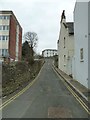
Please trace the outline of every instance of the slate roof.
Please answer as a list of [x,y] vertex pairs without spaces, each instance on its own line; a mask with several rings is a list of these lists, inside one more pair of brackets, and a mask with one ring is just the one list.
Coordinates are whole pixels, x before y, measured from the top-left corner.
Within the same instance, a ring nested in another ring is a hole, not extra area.
[[70,35],[74,35],[74,23],[72,22],[67,22],[65,23],[67,24],[63,23],[66,28],[68,28],[68,29]]

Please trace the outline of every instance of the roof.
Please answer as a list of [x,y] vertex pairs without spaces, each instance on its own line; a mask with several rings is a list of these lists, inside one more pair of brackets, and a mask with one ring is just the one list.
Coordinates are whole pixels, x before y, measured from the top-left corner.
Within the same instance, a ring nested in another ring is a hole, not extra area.
[[57,53],[57,50],[55,49],[46,49],[41,52],[50,51],[56,51]]
[[74,33],[74,23],[72,22],[67,22],[65,23],[67,24],[63,23],[66,28],[68,28],[68,31],[70,35],[73,35]]

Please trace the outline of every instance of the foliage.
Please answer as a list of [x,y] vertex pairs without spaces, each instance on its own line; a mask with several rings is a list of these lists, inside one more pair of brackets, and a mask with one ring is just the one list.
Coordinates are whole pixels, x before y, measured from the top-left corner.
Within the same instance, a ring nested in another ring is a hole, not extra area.
[[58,55],[55,55],[54,58],[54,64],[58,69]]
[[24,87],[35,78],[40,70],[41,67],[43,63],[43,61],[35,61],[33,65],[31,66],[32,65],[25,63],[27,62],[16,62],[8,64],[3,63],[2,68],[2,72],[3,70],[2,75],[2,96],[3,96],[7,95],[6,96],[16,91],[17,90],[18,90]]
[[34,50],[37,45],[38,38],[36,33],[34,32],[26,32],[24,36],[25,41],[27,41],[29,46],[30,46],[30,56],[29,59],[30,57],[29,62],[31,64],[35,63],[34,62]]
[[27,61],[29,61],[30,57],[30,47],[27,41],[26,40],[23,44],[22,49],[22,58]]
[[25,41],[29,41],[28,42],[31,48],[35,48],[37,45],[38,37],[36,33],[34,32],[26,32],[24,36]]

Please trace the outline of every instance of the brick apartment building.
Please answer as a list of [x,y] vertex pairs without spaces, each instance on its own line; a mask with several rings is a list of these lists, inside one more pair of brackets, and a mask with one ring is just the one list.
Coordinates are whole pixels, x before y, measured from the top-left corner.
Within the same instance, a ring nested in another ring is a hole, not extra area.
[[6,58],[10,60],[14,60],[19,61],[21,60],[22,48],[22,28],[19,23],[14,14],[12,11],[0,11],[0,60],[4,60],[2,59]]

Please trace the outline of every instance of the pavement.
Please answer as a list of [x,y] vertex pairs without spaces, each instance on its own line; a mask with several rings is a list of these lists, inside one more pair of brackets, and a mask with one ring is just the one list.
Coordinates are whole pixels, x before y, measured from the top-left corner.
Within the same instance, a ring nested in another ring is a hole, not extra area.
[[18,94],[17,94],[10,99],[5,101],[5,98],[3,104],[3,105],[4,106],[0,107],[0,110],[2,110],[2,117],[5,118],[88,118],[88,114],[87,110],[83,108],[83,107],[68,89],[68,86],[66,86],[57,74],[52,67],[52,60],[48,59],[46,59],[46,61],[41,70],[39,74],[35,80],[23,90]]

